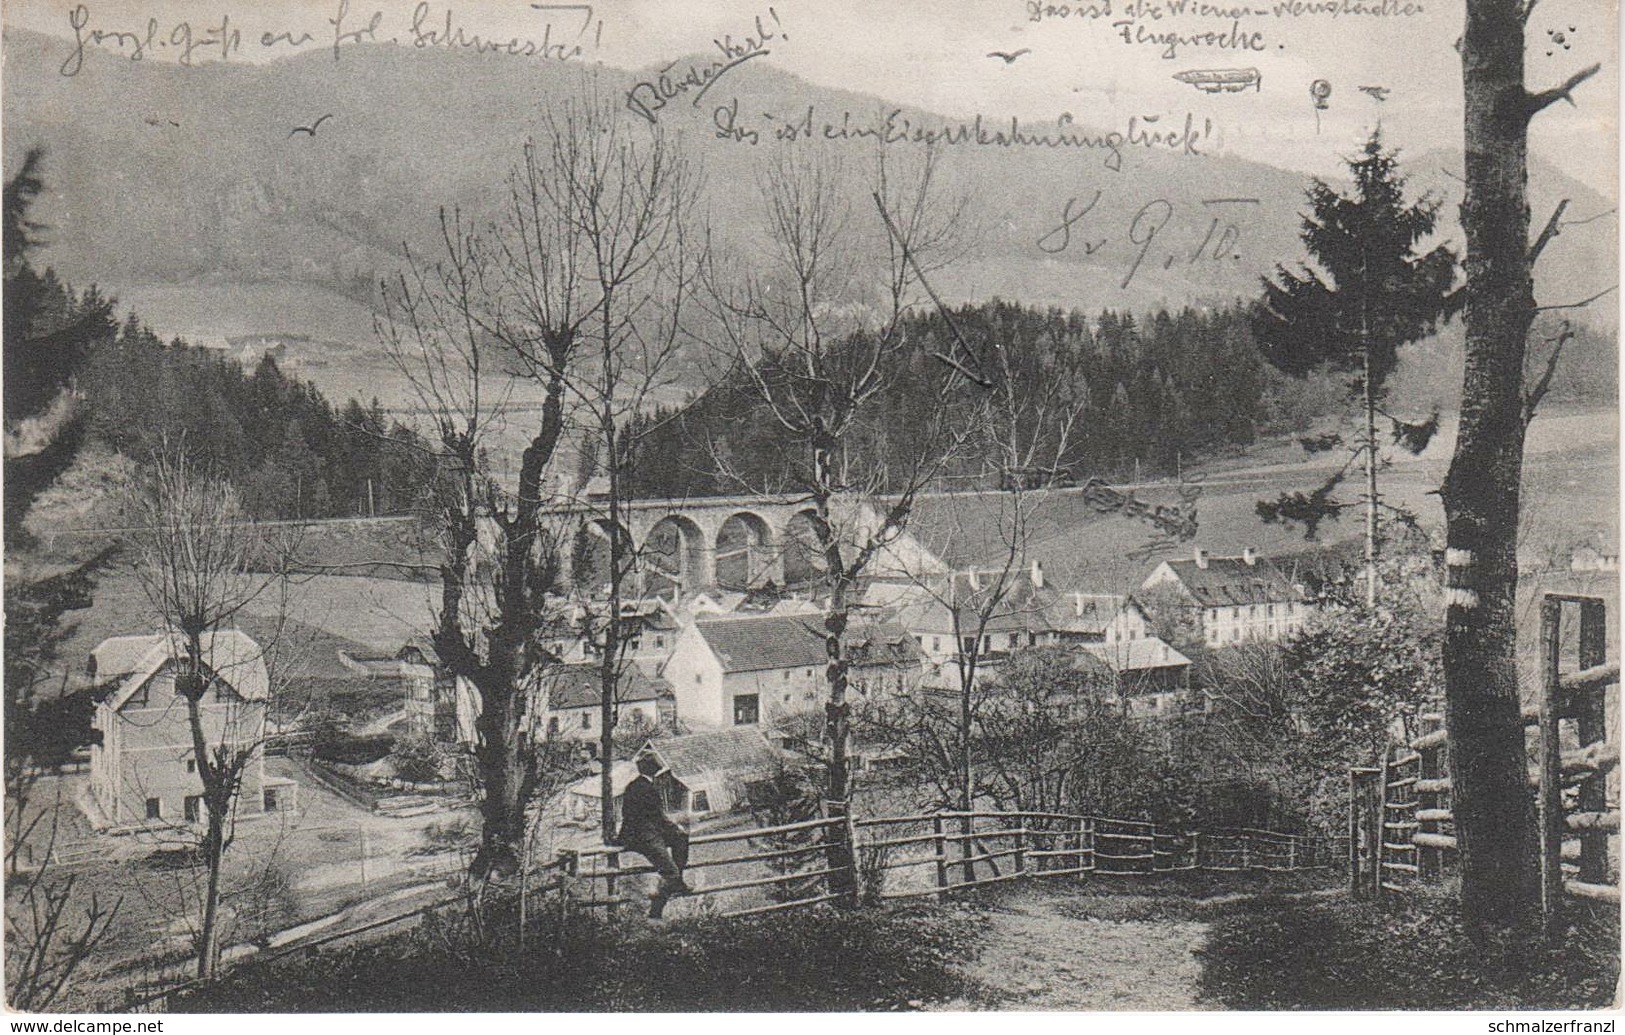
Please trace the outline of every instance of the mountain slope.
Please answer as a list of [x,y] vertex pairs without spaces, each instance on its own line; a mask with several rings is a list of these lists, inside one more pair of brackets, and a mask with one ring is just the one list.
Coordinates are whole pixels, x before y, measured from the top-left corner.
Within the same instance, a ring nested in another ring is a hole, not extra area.
[[[8,30],[4,44],[4,146],[14,162],[31,145],[47,147],[50,196],[40,207],[52,242],[42,257],[71,277],[120,284],[306,282],[370,303],[375,280],[398,267],[401,242],[432,253],[441,205],[487,215],[500,198],[503,177],[526,137],[539,131],[549,105],[587,89],[595,73],[615,96],[648,74],[504,57],[377,46],[307,54],[266,65],[175,66],[91,52],[77,77],[57,74],[67,44],[38,34]],[[1302,257],[1297,235],[1305,184],[1301,175],[1233,158],[1124,143],[1118,161],[1107,148],[949,146],[943,164],[952,189],[970,199],[971,257],[940,275],[938,286],[949,300],[999,297],[1088,309],[1208,303],[1255,293],[1259,274]],[[876,125],[894,107],[879,99],[816,86],[755,60],[726,72],[697,105],[680,96],[658,115],[704,161],[712,216],[725,242],[740,244],[758,233],[762,218],[751,187],[785,126],[803,127],[810,107],[815,136],[786,146],[836,150],[854,164],[874,153],[870,139],[824,140],[822,126]],[[1540,270],[1543,297],[1615,280],[1615,216],[1563,233]],[[1576,219],[1611,207],[1591,190],[1538,166],[1531,187],[1538,221],[1557,196],[1570,197]],[[1438,189],[1446,199],[1444,237],[1456,239],[1457,160],[1433,152],[1413,162],[1413,185]],[[718,108],[733,126],[758,133],[757,146],[717,138]],[[936,129],[960,123],[905,108],[895,123]],[[289,136],[291,128],[333,114],[315,136]],[[1099,134],[1079,111],[1071,131]],[[989,112],[983,129],[1009,128]],[[1183,113],[1164,113],[1163,122],[1183,124]],[[1139,132],[1181,127],[1140,123]]]

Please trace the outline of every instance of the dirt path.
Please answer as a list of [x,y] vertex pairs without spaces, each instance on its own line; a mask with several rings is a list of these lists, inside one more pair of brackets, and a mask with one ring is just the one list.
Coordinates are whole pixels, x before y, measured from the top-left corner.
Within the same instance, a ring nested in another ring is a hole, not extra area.
[[[1193,953],[1206,935],[1206,923],[1171,919],[1092,919],[1068,914],[1066,893],[1034,888],[1018,890],[988,907],[989,926],[981,940],[981,956],[965,969],[965,976],[1008,998],[996,1005],[1004,1010],[1111,1011],[1192,1010],[1210,1008],[1197,1002],[1197,979],[1201,968]],[[976,1005],[956,1000],[935,1008],[951,1010],[977,1009]]]

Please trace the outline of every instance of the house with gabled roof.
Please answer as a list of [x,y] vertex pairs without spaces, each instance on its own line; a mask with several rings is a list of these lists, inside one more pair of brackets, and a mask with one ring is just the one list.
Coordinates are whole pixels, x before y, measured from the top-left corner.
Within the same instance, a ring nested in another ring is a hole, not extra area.
[[[160,633],[144,636],[119,636],[104,641],[91,652],[89,670],[100,694],[92,725],[101,738],[91,749],[91,794],[100,826],[116,828],[158,823],[193,823],[205,819],[187,702],[175,693],[177,665],[184,663],[184,646],[177,634]],[[260,749],[265,733],[270,679],[259,643],[235,628],[204,634],[202,662],[209,684],[198,704],[207,743],[254,751],[254,756],[244,771],[236,802],[240,813],[251,814],[267,810],[266,781]],[[271,808],[286,807],[292,791],[279,785]]]
[[[824,697],[823,679],[828,660],[821,614],[774,614],[705,616],[696,619],[679,634],[676,647],[661,673],[673,689],[678,724],[692,730],[722,729],[734,726],[770,726],[816,709]],[[855,693],[901,692],[917,685],[922,666],[914,639],[897,624],[853,622],[846,631],[850,685]]]
[[1314,604],[1302,587],[1293,583],[1275,563],[1247,548],[1240,556],[1214,557],[1198,547],[1191,559],[1162,561],[1143,582],[1141,590],[1169,587],[1189,606],[1199,623],[1204,641],[1209,647],[1224,647],[1250,642],[1279,642],[1299,632],[1311,616]]
[[786,756],[767,739],[758,728],[746,727],[651,739],[639,753],[655,756],[665,768],[655,779],[668,810],[696,816],[730,811],[748,801],[747,788],[754,783],[771,779],[786,762]]
[[[601,732],[602,672],[597,663],[546,666],[539,675],[532,692],[530,714],[542,720],[528,718],[531,736],[538,738],[587,741],[594,748]],[[620,667],[615,704],[616,725],[633,724],[648,730],[671,728],[674,717],[671,688],[664,678],[648,674],[640,664],[628,661]]]

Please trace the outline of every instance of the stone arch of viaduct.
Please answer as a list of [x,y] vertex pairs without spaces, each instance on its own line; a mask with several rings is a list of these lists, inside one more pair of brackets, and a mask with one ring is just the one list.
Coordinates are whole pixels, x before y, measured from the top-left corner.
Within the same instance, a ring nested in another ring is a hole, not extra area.
[[[640,552],[640,569],[645,577],[678,584],[686,591],[712,586],[743,590],[771,582],[783,587],[797,562],[796,533],[803,522],[808,531],[815,509],[804,497],[769,498],[750,496],[671,500],[636,500],[623,504],[622,524],[634,549]],[[572,542],[576,529],[585,528],[600,541],[607,541],[607,527],[601,506],[575,505],[550,508],[558,520],[569,528],[565,542]],[[565,578],[571,579],[574,550],[564,550]]]

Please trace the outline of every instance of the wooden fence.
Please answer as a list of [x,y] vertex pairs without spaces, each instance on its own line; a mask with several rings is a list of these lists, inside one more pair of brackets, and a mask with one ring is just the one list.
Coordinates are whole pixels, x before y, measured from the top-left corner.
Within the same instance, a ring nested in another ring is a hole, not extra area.
[[[1147,822],[1048,812],[973,811],[932,813],[893,817],[816,819],[789,825],[703,835],[692,839],[688,869],[695,893],[684,898],[720,916],[753,915],[836,900],[846,894],[868,901],[944,895],[956,890],[1017,879],[1093,875],[1130,877],[1191,870],[1223,872],[1295,870],[1333,865],[1333,853],[1326,839],[1260,830],[1174,831]],[[613,909],[647,897],[633,885],[652,880],[653,868],[641,862],[627,867],[626,850],[602,846],[566,854],[574,907]],[[833,832],[847,823],[855,873],[845,882],[833,880],[846,867],[830,867],[826,855]],[[739,867],[765,863],[773,872],[740,873]],[[722,874],[722,880],[707,879],[712,871]],[[744,843],[737,852],[719,849]]]
[[[1619,742],[1609,738],[1607,711],[1608,690],[1619,683],[1619,664],[1606,662],[1606,605],[1600,598],[1548,593],[1541,599],[1541,676],[1537,701],[1522,714],[1526,726],[1534,731],[1536,766],[1529,778],[1540,818],[1540,848],[1543,913],[1554,921],[1564,895],[1619,904],[1620,888],[1609,839],[1619,835],[1620,813],[1617,801],[1609,805],[1608,776],[1619,765]],[[1379,765],[1351,769],[1349,820],[1351,889],[1357,897],[1405,894],[1422,882],[1438,878],[1452,867],[1458,847],[1452,807],[1448,738],[1440,715],[1424,715],[1420,734],[1403,749],[1389,748]],[[1561,664],[1565,610],[1578,610],[1576,670],[1565,673]],[[1572,724],[1573,750],[1563,750],[1565,722]]]

